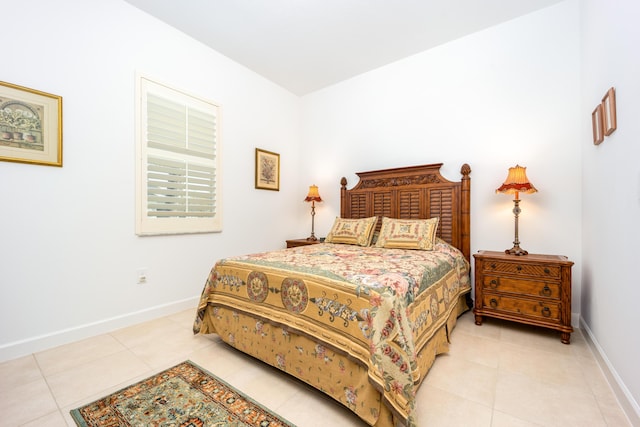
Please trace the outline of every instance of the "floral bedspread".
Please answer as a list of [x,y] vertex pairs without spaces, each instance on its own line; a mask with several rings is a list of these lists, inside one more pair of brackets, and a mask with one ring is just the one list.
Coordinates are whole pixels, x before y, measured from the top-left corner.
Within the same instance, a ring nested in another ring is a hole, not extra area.
[[369,367],[368,376],[381,392],[385,400],[403,419],[408,427],[416,425],[413,415],[416,388],[424,375],[418,367],[417,354],[437,328],[441,327],[455,307],[459,295],[470,290],[468,262],[456,248],[439,241],[433,251],[407,250],[332,244],[317,244],[282,250],[223,259],[213,268],[203,291],[194,325],[194,333],[216,333],[204,320],[206,305],[228,307],[293,328],[347,353]]

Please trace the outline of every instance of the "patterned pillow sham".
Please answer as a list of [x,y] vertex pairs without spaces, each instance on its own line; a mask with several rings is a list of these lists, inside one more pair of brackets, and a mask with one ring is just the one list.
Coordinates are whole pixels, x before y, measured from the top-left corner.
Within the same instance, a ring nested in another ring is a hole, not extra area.
[[436,240],[436,235],[439,219],[438,217],[428,219],[418,220],[392,219],[394,218],[383,217],[379,236],[376,243],[376,247],[392,248],[426,250],[433,250],[434,244]]
[[325,242],[330,243],[334,243],[349,244],[363,246],[369,246],[371,241],[377,220],[377,216],[358,219],[349,219],[336,217],[333,225],[330,231],[326,237]]

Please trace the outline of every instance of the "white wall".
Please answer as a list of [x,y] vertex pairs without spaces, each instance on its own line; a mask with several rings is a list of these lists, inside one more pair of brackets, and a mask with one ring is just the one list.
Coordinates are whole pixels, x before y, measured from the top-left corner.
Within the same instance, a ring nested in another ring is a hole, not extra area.
[[[4,2],[2,9],[3,22],[2,77],[4,81],[63,96],[63,168],[57,168],[0,161],[0,361],[181,308],[194,307],[208,273],[215,260],[235,254],[284,247],[284,239],[298,237],[287,213],[304,207],[305,188],[297,185],[299,148],[299,98],[163,24],[121,0],[95,1],[73,0],[55,1],[38,0],[27,2]],[[174,86],[209,99],[222,106],[223,204],[223,233],[140,238],[134,234],[134,87],[136,71],[144,72]],[[254,189],[254,147],[281,153],[281,187],[279,192]],[[148,285],[136,285],[136,269],[148,268]]]
[[339,211],[339,177],[346,175],[351,188],[358,181],[353,172],[410,165],[443,162],[444,176],[458,181],[461,164],[468,162],[472,170],[472,252],[482,249],[501,251],[512,246],[514,229],[512,197],[494,193],[507,176],[508,168],[517,164],[527,167],[528,177],[540,192],[522,196],[519,234],[522,247],[533,253],[563,254],[574,260],[572,311],[576,320],[580,311],[581,273],[581,138],[578,3],[569,1],[449,43],[341,83],[303,98],[303,131],[305,139],[303,176],[317,183],[327,201],[318,208],[316,218],[318,234],[325,235]]
[[[640,425],[640,372],[638,365],[640,349],[638,336],[640,291],[637,266],[638,260],[637,246],[640,239],[640,146],[638,142],[640,133],[640,56],[637,49],[640,44],[640,4],[632,0],[609,1],[605,0],[582,0],[581,5],[582,102],[580,108],[582,136],[581,141],[583,168],[583,269],[582,317],[587,329],[598,345],[604,359],[611,369],[635,415],[635,424]],[[618,129],[598,146],[592,145],[591,124],[591,113],[611,86],[616,88],[617,117]]]

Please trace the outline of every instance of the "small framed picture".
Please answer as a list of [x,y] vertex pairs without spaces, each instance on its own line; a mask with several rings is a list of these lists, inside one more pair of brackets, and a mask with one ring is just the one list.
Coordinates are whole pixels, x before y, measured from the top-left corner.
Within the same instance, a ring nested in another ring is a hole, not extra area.
[[599,104],[592,113],[592,121],[593,141],[594,145],[598,145],[604,140],[603,125],[603,111],[602,104]]
[[0,160],[62,167],[62,97],[5,82],[0,82]]
[[261,189],[279,191],[280,177],[280,155],[276,153],[256,148],[255,155],[255,189]]
[[615,90],[612,86],[607,92],[605,96],[603,97],[602,102],[603,125],[604,135],[608,136],[615,131],[617,127],[616,116],[616,107],[615,94]]

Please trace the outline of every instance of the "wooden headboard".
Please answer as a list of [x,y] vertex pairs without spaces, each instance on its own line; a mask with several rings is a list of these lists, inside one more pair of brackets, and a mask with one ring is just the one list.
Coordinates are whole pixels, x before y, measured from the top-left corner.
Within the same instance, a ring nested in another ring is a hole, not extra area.
[[343,177],[341,181],[341,218],[364,218],[373,216],[406,219],[422,219],[440,217],[437,235],[462,251],[465,257],[470,261],[470,165],[464,164],[461,168],[461,181],[449,181],[440,174],[442,163],[357,173],[360,179],[356,186],[347,190],[347,179]]

